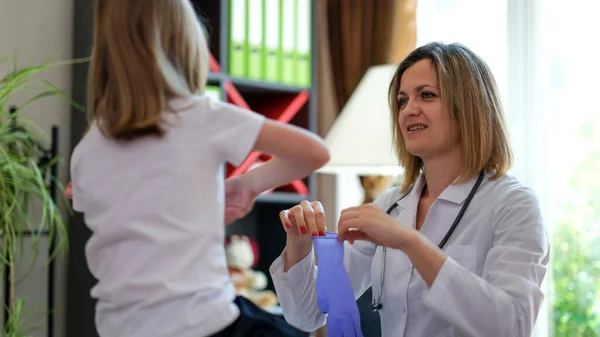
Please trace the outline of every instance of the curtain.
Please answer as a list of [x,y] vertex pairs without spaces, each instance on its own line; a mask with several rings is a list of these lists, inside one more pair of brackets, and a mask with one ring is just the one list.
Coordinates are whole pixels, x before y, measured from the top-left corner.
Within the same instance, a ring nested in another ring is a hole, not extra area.
[[[318,132],[321,137],[325,137],[328,131],[333,124],[338,114],[339,110],[338,104],[336,99],[334,77],[331,64],[331,54],[329,44],[328,13],[328,0],[317,0],[317,51],[318,56],[317,60],[318,66],[317,88],[318,116]],[[336,209],[336,181],[335,176],[324,174],[317,174],[317,194],[316,199],[321,201],[325,210],[329,212]],[[329,231],[333,231],[335,228],[334,216],[328,216],[326,225]],[[323,329],[319,333],[325,336]]]
[[389,59],[395,5],[398,1],[390,0],[373,0],[369,1],[357,0],[327,0],[327,24],[329,43],[329,49],[335,96],[335,100],[339,108],[343,107],[366,71],[372,65],[386,63]]
[[[318,89],[318,116],[319,134],[324,137],[368,68],[373,65],[388,63],[396,63],[414,48],[416,39],[416,0],[374,0],[370,1],[354,0],[316,0],[317,11],[318,71],[317,85]],[[330,175],[317,175],[317,199],[323,203],[325,209],[335,210],[335,177]],[[327,224],[331,230],[335,229],[335,224],[331,221]]]
[[[316,0],[317,18],[318,60],[317,96],[318,102],[318,131],[321,136],[325,136],[368,68],[373,65],[398,62],[416,46],[416,0]],[[335,215],[330,213],[336,211],[336,176],[320,174],[317,177],[317,198],[328,212],[327,223],[328,230],[335,231]],[[316,332],[316,336],[325,336],[325,328]]]
[[389,62],[394,63],[398,63],[412,51],[416,48],[417,32],[417,20],[416,16],[417,6],[417,0],[402,0],[397,3],[394,13],[393,26],[390,49],[391,49]]

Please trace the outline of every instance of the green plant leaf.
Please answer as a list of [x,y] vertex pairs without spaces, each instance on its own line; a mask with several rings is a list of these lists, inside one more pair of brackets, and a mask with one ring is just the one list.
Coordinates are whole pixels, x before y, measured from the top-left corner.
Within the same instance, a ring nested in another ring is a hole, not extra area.
[[[67,250],[68,239],[66,225],[48,186],[53,181],[62,189],[63,185],[51,173],[50,169],[59,162],[59,157],[50,158],[41,150],[49,147],[50,138],[47,132],[43,130],[32,120],[23,116],[23,112],[32,107],[34,103],[55,97],[67,102],[72,106],[82,111],[84,107],[75,102],[63,91],[40,76],[43,72],[62,66],[88,61],[88,58],[55,63],[46,62],[28,67],[19,67],[15,60],[12,67],[0,80],[0,241],[0,263],[11,268],[2,268],[10,272],[6,275],[9,279],[8,318],[5,323],[3,336],[20,337],[29,336],[34,322],[48,312],[24,313],[23,302],[15,296],[14,286],[19,280],[15,279],[14,271],[25,255],[24,248],[24,232],[31,233],[31,250],[26,253],[33,258],[23,277],[28,276],[39,256],[39,239],[46,230],[55,244],[55,248],[48,257],[48,263],[60,253]],[[9,114],[11,97],[18,93],[23,93],[31,97]],[[40,209],[39,216],[34,219],[29,209],[32,202]],[[1,58],[0,64],[7,62],[9,58]],[[38,108],[40,113],[44,112],[43,108]],[[67,212],[73,213],[68,206]]]

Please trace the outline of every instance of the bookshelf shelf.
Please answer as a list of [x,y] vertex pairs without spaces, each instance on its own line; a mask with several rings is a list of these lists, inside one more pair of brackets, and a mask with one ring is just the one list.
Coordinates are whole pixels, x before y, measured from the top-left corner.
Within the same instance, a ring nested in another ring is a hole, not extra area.
[[280,83],[270,82],[258,80],[237,77],[227,76],[225,77],[240,90],[244,90],[244,91],[261,93],[262,92],[270,92],[293,93],[300,93],[308,90],[307,88],[299,87],[291,85]]
[[222,82],[224,77],[223,74],[219,73],[215,73],[211,72],[208,76],[208,84],[211,85],[218,85]]
[[306,198],[298,193],[290,192],[282,192],[276,191],[271,193],[260,195],[255,202],[260,203],[286,204],[297,204]]

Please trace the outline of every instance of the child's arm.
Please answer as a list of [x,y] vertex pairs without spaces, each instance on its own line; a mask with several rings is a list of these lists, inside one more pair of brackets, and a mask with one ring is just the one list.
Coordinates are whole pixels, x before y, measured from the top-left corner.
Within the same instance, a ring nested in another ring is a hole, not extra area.
[[66,198],[68,199],[72,199],[73,198],[72,187],[72,182],[69,182],[65,189],[64,193]]
[[[329,153],[322,139],[316,135],[303,129],[266,119],[253,148],[264,153],[270,154],[275,157],[263,165],[251,170],[240,177],[243,181],[244,185],[257,195],[267,190],[287,184],[292,181],[306,177],[329,161]],[[64,191],[66,198],[73,199],[72,183],[70,181]]]
[[312,173],[329,161],[329,152],[323,140],[318,136],[301,128],[267,119],[264,124],[258,136],[253,149],[274,156],[268,162],[249,171],[240,177],[244,181],[244,185],[257,194],[261,193],[270,189],[285,185],[295,180],[304,178]]

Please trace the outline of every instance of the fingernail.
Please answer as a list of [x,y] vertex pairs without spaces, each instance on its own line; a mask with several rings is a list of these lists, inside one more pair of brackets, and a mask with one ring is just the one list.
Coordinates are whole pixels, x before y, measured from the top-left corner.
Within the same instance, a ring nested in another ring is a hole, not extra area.
[[321,236],[325,236],[325,233],[322,231],[320,231],[319,234]]
[[287,228],[291,228],[291,224],[289,223],[285,223],[285,227]]
[[307,229],[305,227],[301,227],[300,230],[302,234],[306,234],[307,233]]
[[311,236],[317,236],[317,232],[313,232],[312,231]]

